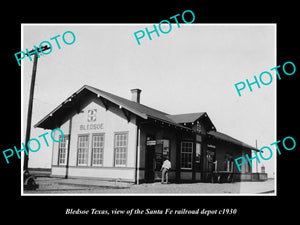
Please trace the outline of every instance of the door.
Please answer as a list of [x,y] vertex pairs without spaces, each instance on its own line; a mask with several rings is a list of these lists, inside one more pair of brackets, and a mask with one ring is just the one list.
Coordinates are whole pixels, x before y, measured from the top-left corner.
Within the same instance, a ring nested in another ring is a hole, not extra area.
[[152,182],[154,181],[155,169],[155,157],[154,159],[155,154],[155,150],[156,142],[152,136],[148,136],[146,139],[146,152],[145,156],[146,160],[145,165],[145,180],[148,182]]
[[156,144],[155,153],[155,171],[156,171],[155,175],[155,179],[157,179],[161,180],[161,172],[159,172],[161,169],[164,161],[167,155],[169,159],[171,162],[170,155],[170,140],[168,139],[160,139],[162,140],[157,140]]

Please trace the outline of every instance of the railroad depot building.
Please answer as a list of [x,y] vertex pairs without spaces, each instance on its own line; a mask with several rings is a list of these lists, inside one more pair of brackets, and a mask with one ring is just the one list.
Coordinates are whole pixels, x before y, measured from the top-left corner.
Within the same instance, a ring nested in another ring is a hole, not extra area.
[[[52,156],[51,175],[57,177],[85,177],[109,180],[118,179],[131,182],[152,182],[160,178],[161,174],[160,170],[165,156],[169,156],[172,166],[169,175],[169,179],[177,182],[184,181],[210,181],[213,173],[217,171],[224,172],[230,172],[233,180],[251,180],[266,176],[266,174],[260,174],[252,173],[252,169],[248,162],[242,165],[240,173],[233,160],[246,154],[251,155],[252,150],[257,151],[257,149],[218,131],[210,119],[206,112],[172,115],[160,111],[144,105],[140,103],[140,89],[131,89],[133,99],[129,100],[87,85],[85,85],[77,91],[36,124],[35,127],[50,129],[60,128],[64,134],[64,138],[60,143],[54,142]],[[55,132],[55,139],[60,139],[61,132]]]

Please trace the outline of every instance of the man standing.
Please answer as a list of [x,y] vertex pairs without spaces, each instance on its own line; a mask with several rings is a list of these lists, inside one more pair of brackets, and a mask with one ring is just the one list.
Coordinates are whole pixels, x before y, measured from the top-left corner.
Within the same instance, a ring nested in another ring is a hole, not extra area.
[[166,179],[166,183],[168,183],[168,172],[171,167],[171,163],[168,159],[168,156],[166,156],[161,169],[162,173],[162,177],[161,181],[162,185],[164,183],[164,179]]

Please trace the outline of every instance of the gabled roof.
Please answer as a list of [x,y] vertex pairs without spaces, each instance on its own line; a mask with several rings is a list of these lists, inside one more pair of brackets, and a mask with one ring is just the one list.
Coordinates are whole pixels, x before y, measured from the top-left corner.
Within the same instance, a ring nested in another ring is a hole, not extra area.
[[93,87],[86,85],[85,85],[87,89],[88,89],[101,96],[106,98],[106,99],[110,100],[115,103],[116,103],[121,106],[129,109],[132,111],[138,112],[143,115],[142,117],[146,119],[148,114],[149,115],[159,117],[163,117],[168,114],[167,113],[151,108],[139,103],[120,97]]
[[174,121],[174,122],[185,125],[189,123],[193,123],[192,124],[201,120],[208,131],[211,130],[216,130],[215,126],[214,125],[208,116],[206,112],[199,112],[197,113],[178,114],[174,115],[168,115],[168,117]]
[[208,134],[212,136],[214,138],[228,142],[238,145],[251,150],[259,151],[260,150],[256,148],[247,144],[232,137],[223,133],[216,131],[209,131]]
[[152,118],[153,119],[159,120],[163,122],[171,124],[178,127],[184,128],[188,130],[192,130],[189,128],[181,125],[175,122],[169,118],[167,113],[160,111],[144,105],[115,95],[87,85],[85,85],[68,98],[62,103],[48,114],[44,118],[34,125],[34,127],[39,127],[49,129],[53,127],[51,120],[54,121],[56,116],[61,116],[59,117],[65,116],[63,112],[68,110],[66,108],[72,107],[72,101],[82,101],[83,97],[80,97],[80,95],[85,95],[82,93],[86,92],[97,95],[97,97],[106,99],[106,100],[118,105],[123,108],[136,115],[144,119]]
[[205,112],[200,112],[198,113],[193,113],[181,114],[169,115],[167,116],[175,122],[178,123],[192,123],[199,119],[199,118],[205,114]]
[[87,89],[88,89],[113,102],[138,115],[145,119],[149,117],[153,119],[155,119],[178,126],[187,128],[178,124],[168,117],[170,115],[166,113],[147,106],[140,103],[123,98],[104,91],[98,89],[87,85],[85,85]]
[[192,129],[182,124],[187,123],[192,123],[204,117],[206,119],[202,120],[211,128],[208,133],[211,137],[216,138],[220,140],[226,141],[246,148],[259,151],[257,149],[240,141],[220,132],[217,132],[214,126],[209,118],[205,112],[171,115],[136,102],[120,97],[115,95],[87,85],[85,85],[76,92],[69,97],[57,107],[48,114],[36,124],[33,126],[48,129],[53,129],[57,127],[56,121],[63,121],[67,119],[67,117],[71,115],[72,110],[80,105],[86,98],[92,94],[96,96],[101,99],[104,99],[117,105],[121,108],[126,110],[144,119],[148,119],[149,118],[171,124],[177,127],[183,128],[186,130],[192,131]]

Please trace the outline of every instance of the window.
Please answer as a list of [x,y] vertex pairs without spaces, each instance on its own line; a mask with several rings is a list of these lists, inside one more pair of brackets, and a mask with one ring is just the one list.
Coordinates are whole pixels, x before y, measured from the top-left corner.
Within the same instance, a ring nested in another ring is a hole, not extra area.
[[[67,152],[68,144],[68,136],[66,135],[64,135],[63,141],[59,142],[58,150],[59,148],[58,164],[61,165],[66,165]],[[59,138],[60,141],[61,137],[61,135]]]
[[181,168],[184,169],[192,169],[192,162],[193,146],[193,142],[181,142]]
[[166,139],[164,139],[163,142],[163,157],[164,159],[167,155],[168,156],[170,160],[170,140]]
[[128,137],[128,133],[117,133],[119,134],[115,134],[114,141],[115,162],[115,166],[126,166],[127,160],[127,153]]
[[88,142],[89,136],[87,135],[80,135],[82,136],[78,136],[78,155],[77,164],[80,165],[87,165],[88,163]]
[[92,139],[92,165],[103,165],[103,158],[104,140],[104,134],[93,134]]
[[201,144],[200,143],[196,143],[196,158],[195,162],[198,163],[200,163],[201,151]]

